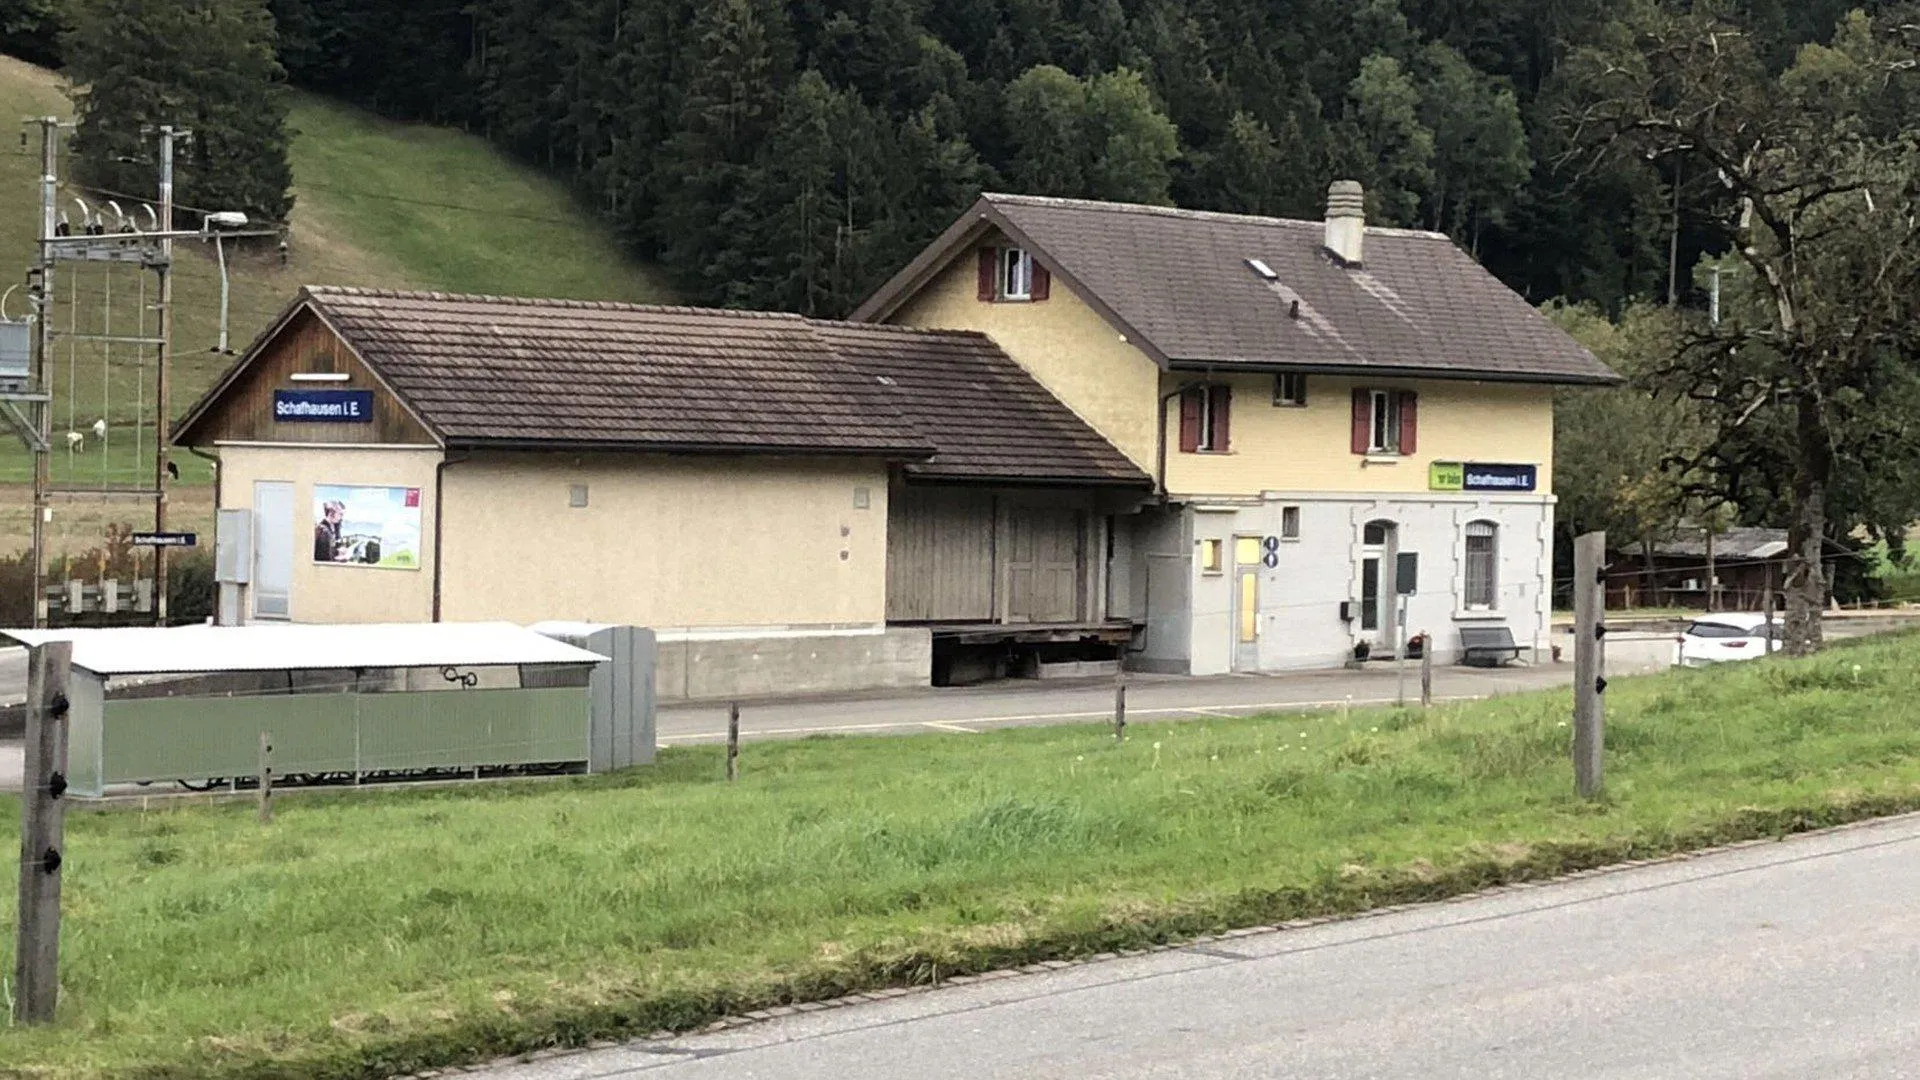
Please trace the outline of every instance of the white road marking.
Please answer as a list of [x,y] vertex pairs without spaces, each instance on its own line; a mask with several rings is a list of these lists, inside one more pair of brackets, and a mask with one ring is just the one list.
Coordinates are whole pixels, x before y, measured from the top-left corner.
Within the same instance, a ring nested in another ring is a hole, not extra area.
[[921,721],[922,726],[944,731],[973,734],[980,733],[977,729],[963,726],[959,723],[940,721]]

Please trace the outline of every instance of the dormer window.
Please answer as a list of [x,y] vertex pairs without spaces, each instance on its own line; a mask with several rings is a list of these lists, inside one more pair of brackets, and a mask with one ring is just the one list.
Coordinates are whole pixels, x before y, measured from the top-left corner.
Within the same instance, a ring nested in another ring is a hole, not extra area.
[[1045,267],[1039,264],[1028,250],[1014,247],[982,247],[980,251],[980,277],[979,300],[991,302],[1036,302],[1048,299],[1050,276]]
[[1000,250],[1000,300],[1030,300],[1032,296],[1033,272],[1033,259],[1028,251],[1017,248],[1008,248]]

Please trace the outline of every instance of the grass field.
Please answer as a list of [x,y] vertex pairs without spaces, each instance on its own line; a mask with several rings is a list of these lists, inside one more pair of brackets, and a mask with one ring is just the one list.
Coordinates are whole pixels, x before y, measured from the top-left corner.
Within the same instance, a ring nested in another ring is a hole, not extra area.
[[[624,258],[606,230],[581,209],[562,186],[500,155],[479,138],[443,129],[390,123],[322,98],[295,96],[290,120],[296,198],[286,265],[270,248],[230,256],[232,267],[230,348],[239,352],[276,316],[301,284],[322,283],[645,301],[669,297],[657,274]],[[54,383],[57,445],[71,429],[87,437],[82,453],[53,455],[57,480],[132,482],[151,478],[151,429],[135,423],[152,404],[152,366],[139,363],[126,345],[109,355],[95,344],[57,348]],[[209,351],[217,343],[219,274],[212,247],[194,242],[177,246],[174,412],[182,411],[234,358]],[[18,281],[32,258],[37,225],[38,129],[24,151],[12,137],[0,143],[0,280]],[[108,287],[114,291],[115,331],[138,330],[140,274],[122,268],[110,284],[100,268],[85,268],[56,282],[56,327],[98,332]],[[70,113],[55,73],[0,56],[0,117]],[[0,482],[29,480],[27,453],[10,437],[0,444]],[[25,515],[25,507],[0,503],[0,538],[20,530],[7,517]],[[182,481],[205,484],[208,474],[198,461],[184,459]],[[110,425],[104,454],[90,426],[103,418]],[[25,314],[24,292],[16,292],[6,310],[15,319]]]
[[1585,805],[1569,795],[1567,695],[1551,693],[1415,712],[1330,713],[1135,727],[1121,746],[1100,726],[748,745],[738,785],[724,784],[713,749],[668,749],[659,767],[622,776],[428,792],[288,796],[267,828],[242,804],[70,816],[63,1013],[51,1030],[0,1032],[0,1072],[67,1077],[370,1077],[534,1047],[699,1023],[717,1014],[1052,957],[1086,954],[1223,928],[1447,895],[1492,884],[1920,806],[1920,637],[1852,644],[1815,659],[1619,681],[1610,694],[1608,799]]

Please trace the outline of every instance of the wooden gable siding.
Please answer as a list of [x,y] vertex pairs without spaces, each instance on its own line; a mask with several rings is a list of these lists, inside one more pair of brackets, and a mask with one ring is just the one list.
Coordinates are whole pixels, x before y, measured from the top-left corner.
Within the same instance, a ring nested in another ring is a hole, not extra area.
[[[436,440],[371,373],[321,319],[308,310],[297,312],[271,340],[235,384],[227,388],[201,428],[195,442],[245,441],[313,444],[436,445]],[[280,422],[274,418],[274,391],[284,389],[319,390],[370,390],[373,394],[373,417],[371,423]],[[293,382],[292,374],[310,372],[344,372],[350,377],[343,382]]]

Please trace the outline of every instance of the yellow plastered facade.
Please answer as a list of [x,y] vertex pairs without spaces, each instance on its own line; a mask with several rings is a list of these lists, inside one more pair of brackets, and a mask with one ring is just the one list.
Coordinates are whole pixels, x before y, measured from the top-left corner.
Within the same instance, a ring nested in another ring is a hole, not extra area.
[[[438,448],[318,446],[307,444],[255,445],[220,444],[220,506],[253,508],[255,481],[280,481],[294,484],[293,551],[289,619],[303,623],[422,622],[431,619],[434,510],[432,495],[436,466],[443,456]],[[315,485],[358,485],[417,488],[421,491],[421,545],[419,569],[409,569],[315,563],[312,558]]]
[[935,276],[887,320],[902,325],[938,329],[964,329],[984,332],[1038,381],[1143,470],[1154,470],[1159,369],[1150,357],[1126,341],[1110,323],[1055,276],[1049,300],[1038,302],[984,302],[979,299],[977,246],[963,254]]
[[[1221,453],[1183,453],[1178,450],[1178,412],[1169,410],[1167,487],[1174,496],[1251,496],[1266,492],[1419,493],[1429,491],[1429,465],[1434,461],[1532,464],[1538,466],[1537,492],[1551,491],[1552,389],[1544,386],[1453,381],[1384,379],[1371,380],[1309,375],[1306,406],[1274,406],[1272,375],[1214,376],[1212,380],[1232,387],[1228,451]],[[1351,393],[1357,387],[1414,391],[1418,395],[1416,454],[1405,456],[1364,456],[1351,453]],[[1199,375],[1180,373],[1163,376],[1163,392],[1200,380]]]
[[[1177,401],[1165,409],[1167,491],[1174,497],[1253,497],[1267,491],[1349,493],[1413,493],[1429,491],[1429,464],[1436,461],[1532,464],[1538,466],[1537,492],[1551,491],[1552,388],[1520,384],[1408,379],[1367,380],[1311,375],[1306,407],[1274,406],[1271,374],[1214,376],[1234,388],[1228,452],[1193,454],[1179,451]],[[1005,245],[1009,241],[995,236],[960,254],[896,311],[887,321],[924,328],[983,331],[1052,393],[1148,473],[1155,472],[1161,397],[1206,377],[1198,373],[1166,373],[1057,276],[1046,302],[991,302],[978,299],[978,247]],[[1417,454],[1391,459],[1369,458],[1351,453],[1351,390],[1357,386],[1416,391],[1419,397]]]
[[[523,454],[474,457],[445,470],[442,617],[446,621],[572,619],[653,627],[657,629],[874,625],[885,621],[887,470],[881,462],[722,457],[674,458],[645,455],[576,456]],[[570,506],[574,485],[586,485],[586,507]]]

